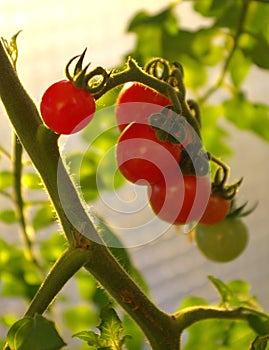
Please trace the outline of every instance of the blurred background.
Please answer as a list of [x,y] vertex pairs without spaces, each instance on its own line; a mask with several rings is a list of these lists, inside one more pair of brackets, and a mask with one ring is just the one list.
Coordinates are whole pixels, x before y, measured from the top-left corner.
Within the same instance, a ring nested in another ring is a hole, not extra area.
[[[186,235],[172,226],[159,237],[145,244],[128,249],[135,264],[141,271],[149,285],[153,300],[166,311],[173,312],[180,304],[181,299],[188,295],[195,295],[213,301],[217,298],[216,292],[207,279],[207,275],[213,275],[225,281],[240,279],[246,280],[251,286],[251,294],[255,295],[267,311],[269,307],[269,286],[268,282],[269,274],[268,268],[269,260],[268,248],[269,202],[268,177],[269,173],[269,144],[251,132],[239,130],[224,118],[219,118],[218,125],[228,131],[229,135],[226,139],[234,154],[226,158],[231,167],[231,181],[244,176],[244,181],[239,195],[240,203],[248,201],[250,207],[258,201],[258,206],[254,213],[244,219],[249,229],[249,244],[243,254],[234,261],[224,264],[215,263],[207,260],[188,239]],[[17,66],[18,73],[23,85],[38,105],[43,92],[52,82],[64,78],[64,66],[70,58],[82,52],[87,47],[87,60],[92,62],[92,66],[99,65],[109,68],[119,65],[126,54],[133,51],[136,44],[136,34],[126,31],[129,22],[137,11],[145,10],[150,14],[158,13],[172,2],[164,0],[160,1],[150,0],[137,1],[125,0],[98,1],[88,0],[60,0],[56,1],[10,0],[0,2],[0,35],[8,39],[18,31],[23,30],[18,39],[19,51],[19,58]],[[268,72],[253,66],[243,84],[243,89],[251,101],[268,103],[269,77]],[[211,24],[211,19],[203,17],[193,10],[191,1],[183,1],[178,3],[175,11],[181,28],[188,30]],[[18,319],[23,313],[26,305],[23,300],[4,297],[0,303],[0,314],[14,314]],[[0,142],[6,149],[10,149],[11,141],[11,129],[3,107],[0,105]],[[0,237],[16,245],[21,244],[16,224],[11,225],[0,223]],[[119,225],[125,216],[114,215],[100,199],[94,205],[96,210],[113,223],[117,220]],[[126,183],[117,193],[138,197],[143,200],[146,191]],[[0,161],[0,171],[11,166],[3,156]],[[142,212],[131,217],[133,226],[141,219]],[[39,231],[39,240],[50,234],[50,229]],[[0,210],[7,206],[6,198],[0,196]],[[220,66],[216,65],[209,73],[213,76]],[[216,94],[214,104],[222,99],[222,94]],[[77,301],[76,296],[72,292],[71,303]],[[3,325],[0,331],[5,332]]]

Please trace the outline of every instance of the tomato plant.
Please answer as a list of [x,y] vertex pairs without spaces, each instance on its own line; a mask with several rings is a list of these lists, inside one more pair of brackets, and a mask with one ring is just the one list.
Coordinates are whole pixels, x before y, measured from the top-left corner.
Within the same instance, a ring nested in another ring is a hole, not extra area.
[[116,102],[116,119],[118,126],[121,131],[130,123],[134,121],[136,122],[147,123],[150,115],[154,113],[160,112],[163,106],[166,106],[171,104],[170,100],[156,91],[142,84],[136,83],[126,83],[120,93]]
[[210,194],[210,181],[207,176],[199,177],[192,175],[183,175],[179,170],[160,182],[155,184],[150,187],[148,192],[150,205],[155,213],[157,215],[163,220],[171,223],[172,224],[184,224],[199,220],[203,213]]
[[71,134],[79,131],[85,127],[92,119],[95,111],[95,101],[91,94],[83,89],[75,86],[72,81],[62,80],[51,85],[43,94],[40,106],[41,115],[45,123],[50,129],[59,134]]
[[204,212],[200,220],[199,221],[201,224],[212,225],[217,223],[221,221],[226,217],[229,212],[230,207],[231,203],[231,200],[227,199],[224,198],[218,195],[211,194],[208,202]]
[[116,153],[118,166],[120,171],[124,176],[125,178],[134,183],[138,182],[141,184],[152,184],[160,181],[172,172],[176,172],[179,166],[178,164],[180,161],[182,148],[180,144],[176,144],[166,141],[161,141],[157,138],[154,130],[147,124],[132,123],[123,131],[118,140]]
[[248,231],[246,226],[241,219],[228,219],[228,218],[220,222],[215,225],[198,225],[196,229],[195,236],[195,240],[200,251],[209,259],[216,262],[228,262],[233,260],[239,256],[243,252],[247,245],[248,241]]

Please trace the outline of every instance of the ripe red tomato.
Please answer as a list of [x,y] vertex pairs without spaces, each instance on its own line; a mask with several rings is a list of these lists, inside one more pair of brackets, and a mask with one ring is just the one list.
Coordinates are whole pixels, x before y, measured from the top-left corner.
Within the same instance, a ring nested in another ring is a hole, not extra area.
[[131,122],[146,123],[148,122],[148,118],[151,114],[160,112],[164,106],[172,105],[171,104],[170,100],[166,97],[160,94],[156,91],[142,84],[138,83],[127,83],[123,88],[120,93],[117,100],[115,114],[116,112],[116,119],[118,126],[121,131]]
[[151,186],[148,193],[150,205],[157,216],[158,216],[163,220],[171,223],[172,224],[184,224],[196,221],[198,222],[204,211],[210,195],[211,187],[210,180],[208,176],[198,177],[191,175],[182,175],[179,169],[178,172],[167,178],[165,180]]
[[71,81],[63,80],[55,83],[46,90],[42,98],[40,106],[41,114],[45,124],[53,131],[60,134],[71,134],[79,131],[85,127],[92,119],[95,111],[95,101],[91,94],[83,89],[76,87]]
[[202,224],[209,225],[213,225],[225,219],[225,218],[229,212],[231,201],[224,198],[218,195],[215,195],[211,194],[204,213],[203,214],[199,222]]
[[241,220],[237,219],[226,219],[214,225],[197,225],[195,233],[195,237],[196,243],[200,251],[209,259],[216,262],[228,262],[235,259],[243,252],[247,245],[248,241],[248,230],[245,224]]
[[131,123],[121,134],[117,143],[116,156],[119,170],[127,180],[134,183],[139,182],[139,184],[153,184],[167,177],[172,172],[178,170],[181,157],[182,146],[179,144],[175,144],[165,141],[161,141],[157,138],[154,130],[147,124]]

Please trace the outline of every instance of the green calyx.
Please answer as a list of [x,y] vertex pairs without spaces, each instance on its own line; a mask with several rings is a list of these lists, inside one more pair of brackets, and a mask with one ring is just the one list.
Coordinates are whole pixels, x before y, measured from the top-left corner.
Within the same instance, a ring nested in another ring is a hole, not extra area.
[[[88,69],[91,63],[88,63],[83,69],[83,61],[85,57],[86,51],[88,49],[85,49],[82,54],[74,57],[68,62],[65,69],[65,73],[68,80],[72,81],[76,87],[81,88],[92,94],[99,93],[105,86],[110,75],[103,67],[99,66],[92,70],[93,71],[88,72]],[[78,60],[74,68],[73,73],[70,72],[71,68],[71,64],[78,58]]]

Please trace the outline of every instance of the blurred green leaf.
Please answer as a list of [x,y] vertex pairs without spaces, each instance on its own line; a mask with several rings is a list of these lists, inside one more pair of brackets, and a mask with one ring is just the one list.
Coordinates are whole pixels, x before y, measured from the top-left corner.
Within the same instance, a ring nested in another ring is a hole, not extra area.
[[227,141],[229,135],[227,131],[220,125],[219,120],[223,114],[223,110],[221,105],[214,105],[202,104],[201,107],[202,131],[201,129],[203,141],[206,150],[218,157],[226,157],[232,155],[232,150],[229,146]]
[[[215,17],[215,21],[214,25],[221,28],[226,27],[232,29],[233,32],[237,29],[239,20],[240,20],[240,16],[242,7],[242,1],[240,0],[234,0],[232,1],[226,1],[221,3],[225,6],[223,6],[223,11],[219,15]],[[216,0],[214,2],[215,4],[220,1]]]
[[26,298],[31,300],[38,288],[41,282],[41,277],[39,272],[36,266],[25,258],[25,253],[18,243],[17,247],[2,240],[0,240],[0,262],[1,280],[3,284],[1,290],[1,294],[4,296],[16,296]]
[[37,314],[33,317],[25,317],[14,324],[9,331],[7,337],[7,341],[10,347],[15,350],[57,350],[61,348],[66,345],[63,340],[58,333],[53,322],[46,319],[42,316]]
[[204,66],[202,65],[196,60],[187,55],[183,55],[180,59],[180,63],[183,65],[184,69],[184,81],[187,87],[194,90],[198,89],[201,86],[205,84],[207,80],[208,74]]
[[219,28],[207,27],[209,28],[202,28],[194,32],[193,35],[194,36],[192,46],[192,52],[195,56],[198,61],[205,65],[211,66],[215,65],[224,59],[225,49],[225,43],[222,38],[223,34],[220,32]]
[[151,15],[147,12],[145,11],[141,11],[136,14],[129,24],[127,31],[131,32],[135,32],[138,28],[141,28],[141,26],[154,26],[158,27],[160,26],[167,32],[173,35],[177,33],[178,21],[173,11],[173,6],[169,6],[169,7],[163,10],[155,15]]
[[139,350],[144,348],[145,338],[145,337],[141,330],[138,326],[128,315],[124,315],[123,322],[123,328],[125,333],[129,335],[130,335],[131,339],[128,343],[127,341],[126,348],[129,350]]
[[75,276],[76,278],[79,290],[79,293],[82,299],[89,302],[92,301],[93,297],[97,287],[97,285],[96,281],[93,277],[93,276],[83,270],[79,270],[76,274]]
[[265,69],[269,69],[269,62],[268,58],[269,52],[269,45],[268,40],[261,36],[257,36],[259,37],[256,37],[256,41],[253,48],[248,52],[247,53],[248,56],[252,58],[253,62],[259,67]]
[[81,152],[76,152],[68,155],[66,159],[70,173],[72,174],[73,179],[75,183],[81,191],[86,202],[97,198],[98,194],[96,179],[96,172],[100,158],[100,154],[95,149],[91,149],[84,154]]
[[224,113],[225,117],[240,129],[245,130],[251,131],[255,133],[260,137],[269,142],[269,106],[261,103],[252,103],[246,99],[244,95],[240,94],[235,96],[229,100],[225,100],[223,103]]
[[264,335],[269,334],[269,317],[263,317],[260,315],[249,314],[247,319],[250,326],[258,335]]
[[55,232],[48,237],[43,241],[39,243],[40,254],[48,266],[49,267],[51,267],[51,264],[54,263],[67,247],[67,243],[65,238],[64,235],[59,233],[60,232]]
[[204,298],[193,296],[186,296],[182,301],[180,305],[179,310],[181,310],[185,308],[197,306],[203,306],[208,305],[208,303]]
[[16,214],[14,210],[4,210],[0,212],[0,221],[1,221],[7,224],[12,224],[18,221],[17,220]]
[[225,10],[227,7],[229,2],[221,2],[218,0],[204,0],[202,1],[193,1],[193,7],[195,11],[199,13],[205,17],[214,17],[218,18]]
[[11,186],[12,186],[13,182],[13,176],[11,172],[6,170],[0,172],[0,190],[6,189],[7,188]]
[[233,55],[232,60],[229,67],[230,75],[234,86],[239,87],[246,77],[250,69],[252,63],[250,59],[244,56],[241,50],[236,50]]
[[205,320],[197,323],[188,328],[186,332],[186,342],[183,348],[185,350],[199,350],[203,349],[212,350],[242,350],[248,349],[250,343],[255,335],[255,333],[250,330],[246,322],[242,321],[238,321],[222,320],[216,319],[214,320]]
[[256,1],[250,1],[249,4],[249,8],[248,13],[247,20],[245,24],[245,29],[253,33],[257,33],[264,37],[267,41],[269,38],[268,24],[269,10],[269,1],[267,0],[263,1],[259,1],[255,0]]
[[140,64],[144,65],[147,61],[153,57],[160,56],[166,58],[163,51],[163,42],[165,42],[165,37],[172,37],[177,34],[178,30],[178,20],[175,15],[173,6],[169,6],[169,7],[163,10],[156,14],[152,15],[144,11],[142,11],[135,15],[129,24],[128,31],[136,33],[136,45],[134,51],[128,54],[137,59]]
[[55,222],[55,216],[52,208],[50,205],[46,205],[37,210],[32,220],[32,223],[34,230],[38,230],[46,227]]
[[27,173],[23,175],[22,180],[22,184],[28,188],[32,190],[40,189],[44,187],[42,186],[41,182],[40,177],[35,173]]
[[78,303],[73,307],[69,308],[63,312],[63,318],[66,325],[72,332],[78,332],[82,329],[88,328],[95,325],[98,321],[98,314],[94,310],[88,303],[84,305],[80,303]]

